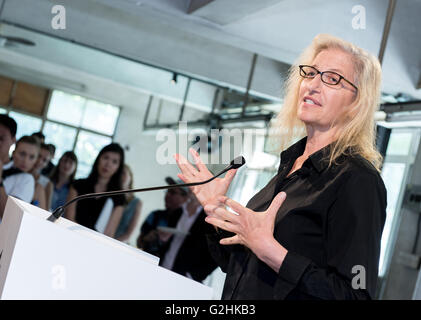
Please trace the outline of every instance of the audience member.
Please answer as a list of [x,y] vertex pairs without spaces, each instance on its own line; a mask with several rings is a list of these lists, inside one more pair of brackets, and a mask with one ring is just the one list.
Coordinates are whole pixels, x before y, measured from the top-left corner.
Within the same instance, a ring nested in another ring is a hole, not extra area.
[[[47,165],[43,170],[42,168],[41,174],[43,174],[45,176],[50,177],[55,166],[52,162],[52,160],[50,160]],[[47,144],[47,145],[52,156],[51,155],[51,159],[53,159],[55,155],[56,149],[56,147],[52,144]]]
[[45,135],[41,132],[36,132],[31,135],[32,136],[38,138],[41,144],[45,143]]
[[50,182],[48,184],[46,188],[48,194],[52,194],[47,203],[47,207],[52,211],[65,203],[69,192],[70,186],[73,182],[77,169],[78,160],[77,157],[73,151],[66,151],[61,157],[59,161],[57,166],[54,168],[50,178]]
[[[76,180],[71,186],[69,192],[67,202],[79,195],[90,193],[95,193],[116,190],[121,190],[121,180],[124,164],[124,151],[119,144],[113,143],[104,147],[99,153],[94,163],[90,175],[85,179]],[[83,199],[68,206],[65,213],[67,218],[87,227],[101,232],[113,238],[116,230],[121,218],[126,201],[123,195],[118,196]],[[110,216],[106,219],[106,223],[103,227],[96,222],[103,222],[102,216]]]
[[0,114],[0,160],[3,166],[6,166],[12,164],[9,154],[11,146],[16,143],[16,137],[17,125],[16,121],[12,118],[5,114]]
[[[130,237],[137,225],[139,219],[142,206],[142,201],[138,198],[134,196],[134,193],[129,193],[125,195],[127,203],[128,203],[123,212],[122,217],[118,226],[115,236],[116,239],[122,241],[128,241]],[[122,190],[133,189],[133,175],[132,171],[129,166],[125,164],[124,166],[122,180]]]
[[[168,269],[200,282],[204,280],[217,266],[210,254],[208,248],[207,240],[205,235],[211,233],[213,227],[205,222],[206,214],[198,201],[188,188],[181,187],[167,190],[165,201],[166,210],[152,212],[143,224],[141,230],[137,243],[138,247],[160,258],[160,265]],[[167,176],[166,180],[169,185],[184,183],[181,180],[177,181]]]
[[160,261],[160,265],[165,268],[200,282],[204,281],[207,277],[210,274],[216,269],[217,265],[210,253],[206,236],[214,231],[213,226],[205,222],[206,215],[203,208],[193,193],[189,189],[188,200],[182,205],[182,213],[179,218],[173,234],[169,239],[164,247],[165,254]]
[[[3,216],[3,212],[5,207],[8,195],[18,198],[29,203],[33,199],[35,186],[35,182],[33,177],[29,172],[33,167],[38,157],[40,146],[38,139],[30,136],[23,136],[17,143],[12,155],[13,161],[11,161],[4,166],[2,166],[2,181],[0,184],[4,187],[0,187],[1,209],[1,217]],[[16,134],[12,131],[12,135]]]
[[50,181],[49,178],[41,174],[41,170],[46,167],[46,166],[51,159],[52,155],[50,149],[47,145],[42,143],[40,149],[39,155],[37,160],[31,172],[36,182],[34,199],[33,200],[33,204],[38,206],[46,210],[49,208],[48,205],[51,200],[52,193],[47,191],[46,187]]
[[19,169],[15,168],[9,156],[9,152],[11,147],[16,141],[17,124],[15,120],[7,115],[3,114],[0,114],[0,222],[2,218],[8,195],[15,197],[28,202],[32,199],[34,182],[33,177],[26,174],[20,174],[22,173]]
[[[137,239],[137,247],[151,254],[161,258],[164,252],[164,245],[171,235],[157,229],[160,227],[175,227],[178,219],[182,212],[182,206],[188,199],[188,188],[171,188],[173,189],[168,189],[165,195],[165,210],[156,210],[150,213],[142,224],[139,235]],[[175,184],[175,181],[171,178],[167,176],[166,181],[169,184]]]

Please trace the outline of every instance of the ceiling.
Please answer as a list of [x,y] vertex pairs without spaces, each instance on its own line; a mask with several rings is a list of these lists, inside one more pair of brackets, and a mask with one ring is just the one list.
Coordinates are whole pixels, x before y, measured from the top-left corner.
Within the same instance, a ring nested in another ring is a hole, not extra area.
[[[149,92],[158,87],[163,94],[181,99],[186,81],[181,80],[177,88],[164,85],[172,75],[171,71],[244,91],[247,87],[254,53],[258,55],[250,88],[253,94],[275,99],[281,96],[282,82],[289,67],[317,33],[329,33],[354,43],[378,56],[388,4],[388,0],[258,0],[82,0],[62,1],[66,10],[66,30],[54,30],[51,25],[52,7],[61,1],[39,0],[0,0],[1,34],[25,36],[38,44],[34,47],[0,48],[0,71],[22,68],[19,72],[23,75],[31,70],[60,77],[87,92],[101,79],[117,85],[119,91],[124,86]],[[394,95],[400,93],[421,100],[421,90],[416,88],[421,76],[421,44],[419,40],[421,31],[421,0],[397,1],[383,62],[383,91]],[[365,13],[365,29],[353,29],[352,21],[357,14],[352,11],[355,5],[361,5]],[[212,85],[203,87],[196,103],[208,105],[213,96]],[[148,73],[156,69],[141,65],[137,62],[163,68],[157,77]]]

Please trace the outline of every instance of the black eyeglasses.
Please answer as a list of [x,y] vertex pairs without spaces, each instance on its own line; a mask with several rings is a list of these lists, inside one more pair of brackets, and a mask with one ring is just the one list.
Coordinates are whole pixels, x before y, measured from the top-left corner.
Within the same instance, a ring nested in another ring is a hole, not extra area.
[[305,78],[311,78],[309,79],[315,78],[319,73],[321,76],[321,81],[329,85],[338,85],[342,79],[349,83],[351,85],[358,91],[358,88],[352,83],[341,75],[335,72],[331,71],[326,71],[322,72],[317,69],[314,67],[307,65],[299,65],[300,71],[300,75]]

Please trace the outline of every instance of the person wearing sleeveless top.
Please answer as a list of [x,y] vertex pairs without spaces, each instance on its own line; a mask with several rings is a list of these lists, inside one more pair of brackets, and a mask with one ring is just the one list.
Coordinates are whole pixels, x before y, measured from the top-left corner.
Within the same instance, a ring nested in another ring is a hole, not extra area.
[[[127,205],[124,209],[120,222],[118,226],[115,234],[115,238],[120,241],[127,242],[130,238],[137,225],[141,213],[142,205],[142,201],[138,198],[132,193],[125,194]],[[122,190],[133,189],[133,174],[131,169],[126,163],[124,166],[122,178]]]

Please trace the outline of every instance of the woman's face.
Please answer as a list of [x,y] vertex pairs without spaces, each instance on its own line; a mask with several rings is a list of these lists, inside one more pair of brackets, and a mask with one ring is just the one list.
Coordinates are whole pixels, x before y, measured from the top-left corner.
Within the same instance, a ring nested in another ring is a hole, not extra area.
[[16,148],[13,152],[13,158],[14,166],[19,169],[26,173],[30,172],[33,168],[37,160],[39,153],[39,148],[35,145],[24,142],[20,142],[16,147]]
[[122,180],[122,188],[124,189],[128,189],[130,186],[131,181],[131,177],[129,171],[125,168],[123,169]]
[[120,154],[119,154],[115,152],[105,152],[100,156],[98,166],[98,175],[103,178],[111,178],[117,171],[120,165]]
[[[304,78],[301,83],[299,94],[298,117],[308,126],[314,127],[312,129],[325,131],[329,129],[334,120],[340,117],[345,110],[346,112],[346,107],[352,103],[356,94],[354,88],[348,83],[342,79],[337,85],[330,85],[326,84],[321,81],[321,76],[320,74],[312,79]],[[350,54],[338,49],[329,49],[320,52],[316,57],[311,65],[321,71],[333,71],[338,73],[348,80],[354,83],[354,68]],[[311,99],[314,103],[308,102]]]
[[74,172],[76,168],[76,163],[70,158],[66,156],[65,156],[61,159],[59,167],[59,172],[67,177],[70,177]]
[[39,154],[39,155],[34,167],[34,170],[39,171],[45,168],[48,164],[51,159],[51,155],[49,151],[45,149],[41,148]]

